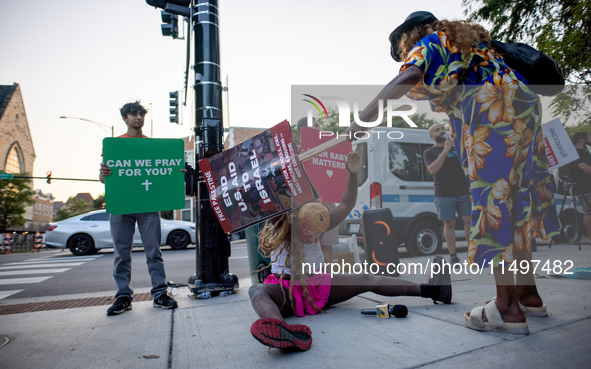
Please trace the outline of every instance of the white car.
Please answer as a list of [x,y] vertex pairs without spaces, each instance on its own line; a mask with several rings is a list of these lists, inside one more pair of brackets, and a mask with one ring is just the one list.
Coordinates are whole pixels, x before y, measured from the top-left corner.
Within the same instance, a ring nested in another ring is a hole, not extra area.
[[[65,220],[51,224],[45,238],[45,242],[48,248],[69,248],[72,253],[76,255],[87,255],[102,249],[113,249],[113,243],[110,232],[109,214],[104,210],[98,210],[69,218]],[[184,249],[190,244],[194,244],[196,239],[195,224],[183,221],[176,221],[161,219],[161,227],[162,237],[161,245],[168,245],[173,249]],[[134,236],[134,247],[142,246],[140,235],[136,223],[136,228]]]

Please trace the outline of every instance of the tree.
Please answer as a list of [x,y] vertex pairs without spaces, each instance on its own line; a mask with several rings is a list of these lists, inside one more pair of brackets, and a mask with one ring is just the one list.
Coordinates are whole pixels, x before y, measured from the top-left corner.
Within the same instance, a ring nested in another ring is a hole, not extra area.
[[[34,198],[35,192],[31,189],[32,181],[26,178],[16,178],[9,180],[0,180],[0,233],[12,227],[24,226],[25,222],[23,215],[26,211],[26,207],[35,203]],[[22,175],[28,176],[27,173]],[[2,174],[5,171],[0,171]]]
[[485,21],[490,22],[494,25],[490,31],[493,38],[508,42],[522,42],[531,44],[555,59],[561,67],[565,76],[569,82],[589,85],[591,81],[591,0],[463,0],[463,5],[469,21]]
[[465,13],[470,21],[487,21],[492,23],[491,36],[502,41],[513,42],[522,42],[531,44],[557,61],[561,68],[566,79],[570,84],[565,87],[564,91],[555,97],[551,106],[562,119],[564,124],[570,118],[574,118],[577,124],[565,127],[570,136],[577,131],[591,132],[591,110],[587,107],[591,106],[591,0],[463,0],[463,6],[466,7]]
[[57,217],[56,221],[60,221],[77,215],[83,214],[92,210],[90,204],[84,200],[80,199],[81,198],[70,197],[66,203],[66,206],[65,206],[57,212]]
[[104,194],[100,194],[97,198],[93,200],[93,208],[97,210],[104,209],[105,207],[105,194],[103,193]]

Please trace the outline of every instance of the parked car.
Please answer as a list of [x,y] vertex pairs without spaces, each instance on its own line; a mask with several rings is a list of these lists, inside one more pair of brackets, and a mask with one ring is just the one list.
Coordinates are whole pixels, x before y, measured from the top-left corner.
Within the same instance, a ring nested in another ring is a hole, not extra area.
[[[49,230],[46,232],[45,242],[48,248],[69,248],[72,253],[79,256],[93,253],[101,249],[113,249],[113,243],[110,232],[109,214],[104,210],[99,210],[72,217],[62,221],[50,224]],[[174,249],[185,249],[187,245],[196,243],[195,228],[194,224],[183,221],[176,221],[161,219],[162,245],[168,245]],[[137,224],[134,236],[134,247],[141,247],[142,244]]]

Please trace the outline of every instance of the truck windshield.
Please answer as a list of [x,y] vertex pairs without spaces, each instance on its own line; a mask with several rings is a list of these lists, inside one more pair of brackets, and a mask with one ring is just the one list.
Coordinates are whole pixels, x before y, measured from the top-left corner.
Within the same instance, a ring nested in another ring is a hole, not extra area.
[[422,181],[422,165],[421,154],[418,144],[410,143],[401,143],[391,142],[388,144],[389,162],[389,168],[392,174],[401,179],[407,181]]
[[356,147],[355,151],[360,153],[360,160],[359,167],[357,183],[358,181],[358,187],[362,186],[368,178],[368,160],[367,143],[359,143]]

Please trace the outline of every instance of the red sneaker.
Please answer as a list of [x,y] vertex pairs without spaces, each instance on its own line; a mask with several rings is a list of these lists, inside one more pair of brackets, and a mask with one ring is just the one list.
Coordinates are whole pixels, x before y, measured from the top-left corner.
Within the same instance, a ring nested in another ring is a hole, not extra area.
[[292,325],[278,319],[272,318],[263,318],[254,322],[251,327],[251,333],[253,337],[263,344],[272,347],[283,349],[296,349],[306,351],[311,347],[312,341],[311,331],[309,327],[305,325]]

